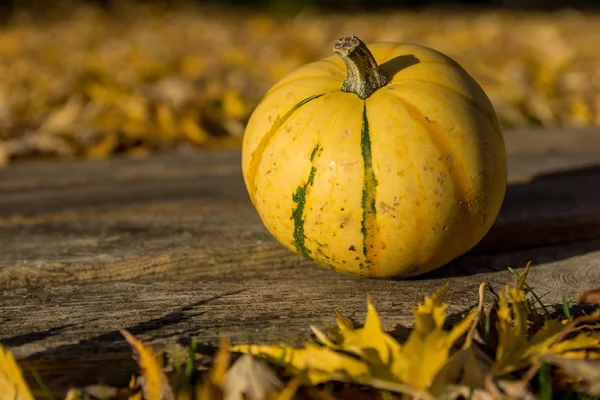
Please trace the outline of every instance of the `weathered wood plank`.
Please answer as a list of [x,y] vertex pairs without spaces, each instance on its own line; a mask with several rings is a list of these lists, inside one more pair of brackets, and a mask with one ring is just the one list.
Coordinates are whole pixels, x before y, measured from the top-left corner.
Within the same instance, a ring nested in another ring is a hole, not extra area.
[[191,156],[162,156],[144,160],[117,159],[108,161],[22,164],[0,170],[0,342],[10,347],[29,369],[35,367],[55,387],[94,382],[99,364],[109,367],[105,382],[126,383],[131,372],[130,352],[116,329],[123,327],[156,345],[171,346],[195,338],[207,346],[215,346],[220,334],[229,334],[235,341],[300,342],[308,337],[308,326],[332,322],[334,306],[361,323],[364,315],[366,293],[370,293],[386,328],[400,335],[411,322],[411,307],[449,278],[451,283],[450,312],[458,313],[475,304],[477,284],[486,279],[498,287],[513,279],[506,267],[521,267],[533,260],[531,282],[549,303],[559,302],[563,293],[572,299],[583,289],[600,285],[600,131],[513,132],[507,132],[510,183],[503,209],[492,231],[475,250],[430,276],[404,281],[363,279],[342,275],[315,266],[283,248],[266,231],[248,200],[241,177],[238,151],[214,152]]

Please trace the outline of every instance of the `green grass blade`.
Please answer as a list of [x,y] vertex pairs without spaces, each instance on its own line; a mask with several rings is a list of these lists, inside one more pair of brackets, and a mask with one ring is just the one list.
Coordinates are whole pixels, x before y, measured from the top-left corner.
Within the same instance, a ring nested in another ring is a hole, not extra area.
[[42,379],[36,371],[32,371],[32,374],[37,383],[44,395],[48,400],[56,400],[54,396]]

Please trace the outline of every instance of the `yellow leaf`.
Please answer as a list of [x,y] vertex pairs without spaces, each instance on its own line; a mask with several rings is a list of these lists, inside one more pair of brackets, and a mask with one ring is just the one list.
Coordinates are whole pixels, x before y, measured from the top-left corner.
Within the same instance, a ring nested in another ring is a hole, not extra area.
[[157,121],[159,129],[160,136],[171,139],[176,137],[178,133],[178,128],[175,117],[172,111],[165,105],[159,104],[156,109]]
[[529,267],[528,263],[525,273],[518,277],[515,287],[511,289],[506,285],[504,292],[499,295],[496,328],[498,335],[498,346],[496,350],[496,357],[493,370],[495,374],[502,375],[510,373],[525,367],[535,358],[548,354],[561,354],[566,352],[593,349],[600,349],[600,339],[594,337],[587,332],[583,332],[569,339],[565,339],[568,333],[574,332],[578,329],[576,325],[581,322],[598,320],[600,314],[589,316],[581,317],[565,325],[561,321],[554,319],[547,320],[542,327],[532,335],[528,325],[528,311],[526,307],[526,296],[523,289]]
[[80,390],[74,389],[72,388],[71,390],[70,388],[65,397],[65,400],[80,400],[84,399],[82,392]]
[[208,373],[204,373],[202,383],[196,386],[196,398],[201,399],[221,399],[223,396],[223,392],[222,388],[225,376],[229,368],[231,359],[229,338],[222,336],[220,340],[220,345],[211,367]]
[[419,305],[415,313],[415,325],[402,349],[402,359],[395,365],[394,372],[404,382],[410,383],[414,388],[423,389],[430,387],[436,375],[448,360],[450,355],[450,350],[454,343],[469,330],[475,320],[477,314],[476,310],[472,312],[449,331],[443,329],[446,317],[446,312],[447,305],[443,303],[446,294],[448,290],[448,284],[446,284],[430,298],[425,298],[424,303]]
[[5,165],[9,163],[10,159],[10,155],[8,150],[4,144],[2,143],[0,143],[0,167]]
[[100,159],[105,158],[111,155],[118,145],[118,137],[116,133],[109,133],[101,139],[99,143],[87,149],[86,152],[87,156],[92,159]]
[[339,312],[340,311],[336,310],[335,311],[337,317],[336,321],[338,325],[338,326],[342,325],[347,328],[353,329],[354,327],[353,323]]
[[279,392],[276,396],[270,396],[275,400],[293,400],[299,387],[301,382],[298,378],[292,378],[288,383],[283,390]]
[[204,144],[209,140],[209,135],[197,122],[193,116],[189,115],[182,118],[180,122],[180,128],[184,135],[185,135],[192,141],[197,144]]
[[370,297],[367,297],[367,314],[364,327],[356,330],[348,326],[346,323],[339,320],[338,324],[342,338],[341,347],[346,351],[357,355],[368,363],[375,366],[381,364],[390,365],[393,355],[400,352],[400,344],[388,334],[383,332],[379,318],[371,302]]
[[201,56],[195,55],[186,55],[182,61],[181,60],[180,70],[183,75],[190,78],[196,78],[200,76],[207,62]]
[[332,339],[315,327],[311,327],[317,338],[325,347],[306,344],[304,349],[294,349],[288,346],[238,346],[233,350],[267,357],[290,368],[297,373],[302,372],[312,384],[335,380],[347,381],[370,385],[379,388],[404,392],[416,390],[420,393],[428,389],[437,373],[448,360],[452,345],[469,330],[475,319],[477,311],[473,312],[456,325],[449,332],[443,329],[446,305],[442,303],[449,286],[445,285],[441,290],[428,299],[415,311],[416,325],[404,346],[400,345],[393,337],[383,331],[379,317],[369,297],[367,300],[367,315],[364,327],[355,329],[349,321],[338,315],[339,335]]
[[224,377],[228,370],[230,365],[231,355],[229,350],[230,344],[229,338],[223,336],[220,340],[220,345],[216,355],[215,356],[212,367],[209,373],[209,377],[212,383],[218,386],[222,384]]
[[14,400],[34,400],[34,399],[28,386],[24,379],[22,372],[15,360],[11,352],[0,345],[0,392],[4,398]]
[[240,96],[239,92],[233,89],[226,89],[223,94],[222,106],[225,114],[229,116],[240,120],[246,117],[249,112],[249,108],[248,107]]
[[135,338],[135,337],[125,330],[121,330],[121,333],[133,348],[136,354],[136,358],[141,370],[144,381],[143,386],[144,400],[164,400],[173,398],[173,394],[166,378],[163,372],[159,357],[155,356],[151,348]]
[[371,372],[371,376],[381,379],[397,381],[397,377],[393,375],[393,366],[396,361],[397,363],[401,348],[400,344],[392,337],[383,331],[381,325],[379,318],[371,302],[370,297],[367,297],[367,313],[364,328],[355,329],[349,321],[338,313],[337,321],[339,329],[339,333],[335,334],[335,338],[332,342],[325,334],[314,327],[311,327],[318,340],[322,342],[327,346],[335,350],[340,350],[357,355],[368,364]]
[[477,388],[480,389],[485,389],[485,377],[492,370],[493,361],[477,346],[472,346],[462,349],[455,353],[445,365],[441,369],[435,377],[431,389],[432,393],[439,394],[445,390],[448,386],[453,385],[466,386],[473,389]]
[[55,111],[52,112],[39,129],[46,132],[52,133],[59,132],[67,128],[76,121],[80,114],[84,103],[78,98],[74,97],[61,107]]
[[328,348],[307,343],[304,348],[296,349],[284,344],[272,346],[248,345],[233,346],[232,351],[264,357],[277,364],[283,365],[292,372],[298,374],[302,372],[304,378],[308,384],[315,385],[332,380],[349,382],[356,381],[354,378],[367,377],[370,372],[369,367],[366,363],[351,356],[340,353]]

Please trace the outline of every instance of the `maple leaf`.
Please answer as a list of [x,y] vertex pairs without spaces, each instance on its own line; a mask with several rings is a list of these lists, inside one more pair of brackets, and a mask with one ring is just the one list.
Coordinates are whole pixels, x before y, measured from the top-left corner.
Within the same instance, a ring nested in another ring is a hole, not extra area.
[[397,364],[398,368],[395,372],[403,382],[409,382],[413,386],[421,389],[429,387],[436,375],[448,360],[450,355],[450,351],[455,342],[467,332],[475,321],[477,310],[473,311],[469,315],[453,326],[450,331],[443,330],[443,326],[446,320],[446,313],[447,305],[443,303],[449,288],[447,282],[441,289],[430,298],[425,298],[424,303],[419,305],[415,313],[415,325],[402,349],[403,361]]
[[367,298],[367,314],[363,328],[355,329],[347,319],[338,313],[337,323],[339,331],[333,335],[338,338],[335,342],[328,339],[325,334],[316,328],[311,326],[311,328],[316,337],[327,346],[335,350],[341,350],[355,355],[368,364],[372,375],[381,379],[392,380],[398,380],[394,373],[394,365],[400,361],[401,345],[390,335],[382,330],[380,319],[371,301],[369,295]]
[[505,287],[504,293],[500,294],[498,298],[495,329],[498,335],[498,343],[493,370],[496,375],[504,375],[524,368],[541,356],[547,354],[556,354],[573,353],[581,350],[600,349],[600,340],[588,332],[583,331],[572,337],[567,337],[572,333],[580,329],[576,326],[581,322],[598,320],[600,314],[581,317],[565,325],[559,319],[547,319],[539,330],[532,334],[529,324],[529,312],[527,306],[526,294],[523,288],[529,271],[529,263],[524,273],[518,277],[514,288]]
[[448,360],[451,348],[456,341],[468,331],[475,320],[476,311],[471,313],[449,331],[442,329],[446,319],[446,306],[443,302],[448,290],[447,284],[430,298],[426,297],[423,304],[419,305],[415,311],[415,326],[404,345],[399,344],[391,335],[383,331],[379,317],[368,296],[367,299],[367,314],[364,327],[355,329],[349,321],[338,314],[337,323],[339,329],[330,336],[314,327],[310,327],[322,346],[308,343],[301,349],[296,349],[286,345],[272,346],[246,345],[235,346],[232,350],[266,357],[285,366],[296,374],[303,374],[307,382],[313,385],[333,380],[360,383],[383,389],[407,393],[416,393],[427,398],[427,390],[436,375]]
[[133,348],[136,354],[136,359],[141,369],[143,379],[143,392],[145,400],[168,400],[173,399],[172,391],[158,358],[153,352],[151,348],[143,343],[125,330],[121,330],[121,333]]
[[240,345],[232,347],[232,351],[265,357],[277,364],[281,364],[297,375],[302,375],[307,384],[315,385],[333,380],[350,382],[360,380],[360,378],[369,376],[369,366],[363,361],[351,356],[336,351],[332,349],[315,345],[307,342],[304,347],[299,349],[283,344],[271,346],[253,345]]
[[15,360],[11,352],[0,345],[0,392],[4,398],[14,400],[34,400],[28,385],[24,379],[22,372]]

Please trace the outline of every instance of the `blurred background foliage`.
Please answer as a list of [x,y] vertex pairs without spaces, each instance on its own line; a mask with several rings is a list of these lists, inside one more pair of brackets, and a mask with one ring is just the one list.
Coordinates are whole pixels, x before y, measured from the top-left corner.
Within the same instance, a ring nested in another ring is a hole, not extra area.
[[232,0],[217,2],[96,0],[73,2],[34,0],[16,0],[0,3],[0,163],[43,157],[64,158],[80,157],[101,158],[117,154],[144,155],[164,151],[187,151],[210,147],[239,147],[248,116],[267,89],[287,73],[305,63],[330,55],[334,40],[341,36],[353,33],[368,42],[379,41],[413,42],[429,46],[450,55],[466,68],[482,86],[494,104],[504,127],[549,126],[583,127],[600,125],[600,14],[593,8],[598,1],[519,0],[471,0],[460,2],[401,0]]

